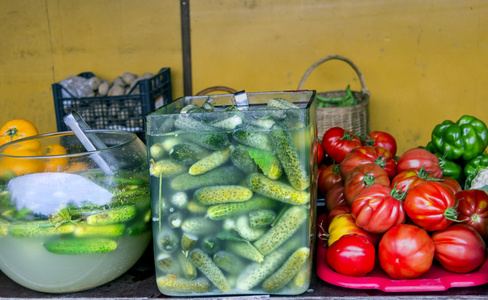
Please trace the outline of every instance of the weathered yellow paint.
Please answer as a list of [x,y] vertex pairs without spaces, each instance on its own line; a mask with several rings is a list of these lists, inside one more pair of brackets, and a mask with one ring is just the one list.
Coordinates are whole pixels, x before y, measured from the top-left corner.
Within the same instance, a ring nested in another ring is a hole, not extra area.
[[[463,114],[474,115],[488,123],[488,30],[488,1],[447,1],[326,0],[192,0],[190,4],[193,76],[193,93],[213,85],[222,85],[251,92],[295,89],[307,68],[320,58],[332,54],[341,54],[353,60],[362,71],[371,94],[370,113],[372,130],[388,131],[398,139],[400,153],[412,147],[428,143],[432,127],[446,119],[456,120]],[[183,96],[183,84],[179,0],[146,0],[138,1],[116,0],[48,0],[44,1],[0,0],[0,32],[3,38],[0,48],[0,97],[3,108],[0,112],[0,123],[19,117],[31,119],[44,132],[56,130],[51,89],[51,84],[78,72],[91,71],[110,80],[126,71],[137,73],[156,71],[163,67],[172,67],[173,97]],[[344,62],[331,61],[315,69],[307,80],[305,88],[321,91],[344,89],[349,83],[356,91],[360,88],[355,74]]]

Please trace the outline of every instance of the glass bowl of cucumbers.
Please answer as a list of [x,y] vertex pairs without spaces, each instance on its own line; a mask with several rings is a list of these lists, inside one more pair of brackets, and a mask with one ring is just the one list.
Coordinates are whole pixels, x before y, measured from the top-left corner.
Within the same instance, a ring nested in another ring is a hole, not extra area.
[[150,216],[150,195],[146,146],[133,132],[93,130],[88,133],[104,145],[103,149],[88,152],[73,132],[50,133],[17,140],[0,146],[0,269],[10,278],[21,285],[36,291],[51,293],[61,293],[81,291],[102,285],[120,276],[133,266],[142,255],[152,238]]
[[304,293],[310,285],[314,236],[313,226],[316,213],[316,163],[312,146],[317,136],[314,91],[248,93],[242,92],[237,94],[183,97],[145,116],[151,191],[154,254],[157,286],[163,294],[171,296],[194,296],[262,294],[294,295]]

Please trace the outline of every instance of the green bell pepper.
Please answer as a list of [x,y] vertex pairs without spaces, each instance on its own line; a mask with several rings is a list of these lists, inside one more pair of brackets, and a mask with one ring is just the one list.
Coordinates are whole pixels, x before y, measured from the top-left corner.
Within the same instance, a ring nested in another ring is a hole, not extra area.
[[451,160],[461,159],[466,162],[476,157],[482,153],[488,145],[488,128],[484,122],[472,116],[464,115],[455,123],[449,120],[447,120],[436,126],[432,132],[432,141],[435,152],[441,153],[446,159]]
[[482,153],[482,154],[468,161],[464,167],[464,173],[466,180],[464,189],[468,189],[471,187],[471,183],[478,173],[480,171],[488,167],[488,156],[486,153]]
[[438,153],[433,153],[438,157],[439,161],[439,165],[440,167],[443,171],[443,176],[449,177],[454,179],[459,183],[462,188],[463,184],[464,186],[465,178],[463,170],[463,167],[457,163],[453,161],[447,160],[442,154]]

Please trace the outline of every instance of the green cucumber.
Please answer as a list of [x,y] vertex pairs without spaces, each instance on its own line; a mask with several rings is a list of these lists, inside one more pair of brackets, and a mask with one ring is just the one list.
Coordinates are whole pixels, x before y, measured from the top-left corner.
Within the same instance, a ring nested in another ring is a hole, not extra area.
[[86,219],[87,224],[92,225],[106,225],[110,224],[123,223],[131,220],[135,218],[137,214],[137,210],[135,206],[129,205],[131,206],[122,206],[101,212],[90,215]]
[[189,167],[183,164],[178,163],[173,161],[169,159],[163,159],[156,162],[151,158],[150,163],[149,171],[151,176],[157,177],[166,178],[170,177],[187,172]]
[[293,278],[299,271],[302,265],[306,262],[310,255],[310,249],[307,247],[301,247],[294,252],[284,263],[280,268],[263,282],[263,289],[268,292],[274,292],[279,290],[289,283]]
[[169,275],[179,276],[181,274],[181,270],[179,262],[172,255],[165,253],[161,253],[163,254],[158,255],[156,259],[155,260],[155,266],[161,271]]
[[301,161],[289,131],[285,130],[282,125],[275,124],[270,132],[270,139],[275,148],[276,153],[291,185],[294,188],[301,191],[307,189],[310,185],[310,180],[304,166]]
[[238,115],[234,115],[232,116],[222,120],[218,120],[211,123],[210,124],[210,125],[227,131],[228,130],[232,130],[238,125],[242,124],[243,122],[242,117]]
[[189,175],[199,175],[205,173],[209,171],[217,168],[226,163],[230,158],[230,148],[224,148],[226,149],[216,151],[201,159],[194,163],[189,169]]
[[182,272],[186,279],[191,280],[195,279],[197,276],[197,270],[196,268],[187,257],[188,256],[184,255],[181,251],[177,254],[177,258]]
[[181,239],[181,247],[183,252],[187,253],[189,250],[193,249],[196,244],[196,243],[198,240],[198,236],[190,233],[183,233]]
[[267,133],[263,131],[258,128],[248,124],[242,124],[235,127],[232,133],[232,138],[239,143],[246,146],[253,147],[269,151],[269,152],[273,152],[273,147]]
[[179,240],[177,234],[172,230],[168,228],[163,228],[163,230],[157,233],[157,234],[155,242],[158,246],[160,250],[166,253],[170,253],[174,251],[178,248]]
[[264,175],[259,173],[251,173],[246,179],[246,185],[254,192],[273,199],[286,203],[296,205],[302,205],[308,203],[310,200],[310,193],[303,191],[299,191],[295,189],[291,186],[287,184],[280,181],[276,181],[270,179]]
[[208,206],[204,205],[202,205],[193,200],[189,201],[186,207],[186,208],[190,213],[195,214],[204,214],[207,212]]
[[241,145],[232,145],[230,146],[231,152],[230,158],[234,165],[245,173],[253,173],[258,171],[258,166],[255,162],[250,156],[248,150],[246,149],[248,148]]
[[123,235],[125,230],[125,225],[123,224],[96,225],[85,225],[81,224],[76,227],[74,231],[74,235],[80,237],[93,237],[97,236],[112,237],[117,237]]
[[264,255],[268,254],[281,245],[292,236],[305,221],[308,217],[308,211],[301,207],[297,206],[291,206],[288,210],[284,212],[283,216],[279,219],[275,226],[268,230],[264,235],[254,242],[254,246]]
[[209,219],[201,217],[195,217],[193,218],[185,219],[182,224],[181,226],[181,230],[186,233],[195,234],[195,235],[210,234],[216,232],[218,228],[218,226],[217,222],[215,222]]
[[252,191],[248,188],[244,186],[234,185],[224,185],[220,186],[215,186],[203,187],[194,192],[194,199],[199,203],[203,205],[210,205],[226,203],[237,202],[241,202],[249,200],[253,195]]
[[10,222],[1,218],[0,219],[0,238],[6,236],[8,233],[8,229]]
[[259,195],[255,195],[250,199],[243,202],[230,203],[213,205],[208,208],[207,213],[207,217],[213,220],[221,220],[241,214],[247,212],[258,209],[273,209],[279,206],[281,204],[274,200]]
[[173,276],[168,275],[166,276],[161,276],[156,279],[158,287],[162,290],[165,291],[179,293],[192,293],[201,294],[210,291],[211,283],[205,278],[197,278],[193,280],[190,280]]
[[221,185],[230,185],[239,183],[242,180],[243,176],[242,172],[234,166],[223,166],[200,175],[191,175],[187,173],[182,174],[177,176],[171,180],[170,185],[174,190],[182,191],[194,189],[206,186]]
[[242,260],[237,256],[227,251],[219,251],[213,255],[213,260],[216,265],[221,269],[231,274],[237,274],[241,272],[244,268],[245,266]]
[[264,228],[268,226],[274,221],[276,217],[276,213],[272,210],[268,209],[260,209],[262,210],[257,210],[249,212],[249,219],[250,227],[258,229],[259,228]]
[[261,237],[266,231],[264,228],[259,229],[250,227],[249,219],[248,215],[243,215],[239,216],[236,221],[236,230],[239,235],[244,239],[248,241],[255,241]]
[[97,238],[87,239],[78,238],[74,239],[57,239],[48,241],[45,243],[43,245],[46,250],[52,253],[57,254],[76,255],[81,254],[104,253],[112,251],[116,249],[117,245],[116,241],[106,238]]
[[174,162],[186,165],[191,165],[210,154],[208,151],[202,147],[196,144],[187,142],[175,145],[170,149],[169,154],[169,158]]
[[8,228],[9,235],[16,237],[27,237],[50,236],[57,236],[61,234],[66,234],[74,232],[77,225],[71,223],[67,223],[60,226],[56,227],[47,221],[33,221],[19,224],[11,224]]
[[264,260],[264,256],[258,249],[248,242],[242,241],[227,241],[226,245],[227,249],[233,253],[252,261],[260,263]]
[[218,268],[212,260],[205,252],[200,249],[192,249],[189,254],[188,257],[190,260],[196,267],[199,270],[218,288],[223,292],[227,292],[231,290],[230,285],[227,279],[220,269]]

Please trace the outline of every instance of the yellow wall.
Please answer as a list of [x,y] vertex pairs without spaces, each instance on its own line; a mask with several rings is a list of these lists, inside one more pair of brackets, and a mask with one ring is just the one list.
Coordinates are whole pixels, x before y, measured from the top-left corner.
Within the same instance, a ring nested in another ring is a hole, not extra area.
[[[413,1],[361,0],[192,0],[190,4],[193,76],[193,92],[215,85],[224,85],[250,92],[295,89],[307,68],[320,58],[332,54],[341,54],[353,60],[363,72],[371,97],[370,107],[371,129],[388,131],[398,139],[400,153],[411,147],[428,143],[433,126],[446,119],[456,120],[463,114],[474,115],[488,123],[488,2],[447,0],[443,1],[421,0]],[[156,72],[162,67],[172,67],[173,97],[183,96],[183,84],[179,0],[103,0],[45,0],[2,0],[0,4],[0,32],[2,39],[0,50],[0,124],[12,118],[26,118],[31,120],[44,132],[56,130],[51,85],[71,74],[88,71],[111,80],[125,71],[137,73],[149,71]],[[303,87],[320,91],[343,89],[349,84],[356,90],[360,88],[355,74],[344,62],[330,61],[314,70]]]

